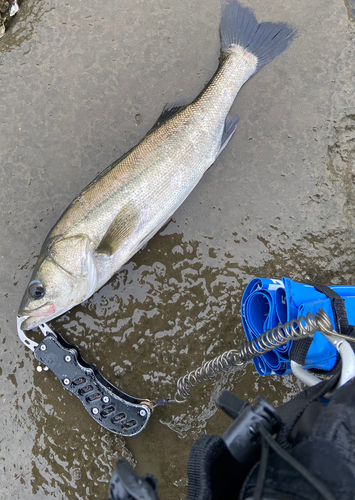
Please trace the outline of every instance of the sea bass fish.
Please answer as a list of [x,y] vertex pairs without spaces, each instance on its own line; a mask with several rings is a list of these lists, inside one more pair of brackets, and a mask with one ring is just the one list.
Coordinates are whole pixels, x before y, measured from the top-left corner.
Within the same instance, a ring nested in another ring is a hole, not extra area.
[[88,298],[108,281],[169,219],[190,193],[230,140],[236,128],[238,118],[228,114],[240,88],[252,75],[286,49],[295,34],[294,30],[286,24],[258,23],[252,12],[235,1],[224,8],[220,25],[222,52],[220,65],[208,85],[192,103],[187,105],[170,105],[163,112],[157,122],[140,143],[96,177],[71,203],[47,236],[19,309],[19,316],[26,317],[22,324],[22,329],[31,329],[62,314]]

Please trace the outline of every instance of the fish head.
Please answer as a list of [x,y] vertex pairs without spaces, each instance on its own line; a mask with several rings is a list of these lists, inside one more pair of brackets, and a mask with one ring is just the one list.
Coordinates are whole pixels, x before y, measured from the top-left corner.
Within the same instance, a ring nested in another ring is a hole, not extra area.
[[58,239],[44,246],[44,250],[41,254],[35,267],[29,284],[23,297],[18,313],[20,317],[27,317],[20,326],[24,331],[36,327],[44,322],[49,321],[62,314],[92,295],[96,289],[97,276],[92,244],[87,235],[77,235]]

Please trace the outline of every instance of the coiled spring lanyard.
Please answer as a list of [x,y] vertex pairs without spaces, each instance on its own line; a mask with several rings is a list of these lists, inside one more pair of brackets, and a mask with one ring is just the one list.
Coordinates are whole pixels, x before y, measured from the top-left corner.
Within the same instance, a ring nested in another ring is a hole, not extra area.
[[[141,399],[128,395],[106,380],[95,365],[87,362],[83,359],[77,346],[69,344],[59,333],[55,332],[46,324],[39,326],[45,338],[39,344],[28,338],[20,326],[24,318],[17,318],[17,328],[19,337],[26,346],[33,351],[35,357],[43,366],[37,366],[38,371],[51,370],[60,381],[63,387],[71,392],[77,397],[94,420],[107,430],[125,436],[134,436],[145,428],[154,408],[171,403],[184,403],[190,397],[193,387],[202,382],[214,379],[217,375],[245,365],[248,361],[292,340],[296,341],[313,335],[316,331],[320,331],[337,349],[343,361],[343,369],[338,386],[342,385],[355,375],[355,355],[347,340],[354,342],[353,338],[338,334],[333,330],[332,323],[323,310],[319,309],[315,316],[311,313],[267,331],[257,338],[249,342],[245,342],[240,348],[227,351],[211,360],[184,376],[179,378],[174,399],[162,398],[154,402],[147,399]],[[314,385],[320,381],[306,371],[301,366],[292,361],[291,368],[296,377],[308,385]]]

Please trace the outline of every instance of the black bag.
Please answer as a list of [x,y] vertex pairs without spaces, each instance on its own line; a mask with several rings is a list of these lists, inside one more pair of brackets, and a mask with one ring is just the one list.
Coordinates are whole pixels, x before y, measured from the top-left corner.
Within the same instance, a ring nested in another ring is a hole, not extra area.
[[[335,386],[339,378],[339,372],[329,380],[307,389],[290,401],[276,410],[282,425],[275,421],[275,415],[269,416],[274,419],[274,425],[267,421],[267,417],[259,421],[250,440],[253,448],[254,464],[250,464],[250,460],[241,461],[240,457],[246,456],[246,442],[243,437],[247,432],[246,427],[241,435],[236,431],[236,442],[233,447],[230,440],[226,439],[227,431],[222,437],[205,435],[195,442],[190,452],[188,464],[188,491],[187,500],[259,500],[263,499],[288,500],[352,500],[355,496],[355,379],[338,389],[327,404],[322,397]],[[240,420],[243,412],[255,413],[255,408],[245,404],[239,411],[230,429]],[[242,445],[242,453],[237,452]]]

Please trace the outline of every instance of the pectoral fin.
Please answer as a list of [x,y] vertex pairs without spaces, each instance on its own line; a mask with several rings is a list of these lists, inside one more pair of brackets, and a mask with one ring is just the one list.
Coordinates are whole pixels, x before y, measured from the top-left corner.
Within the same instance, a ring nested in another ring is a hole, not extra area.
[[135,228],[138,220],[138,213],[129,203],[121,209],[109,227],[95,251],[95,253],[98,253],[110,255],[114,254],[129,236],[131,235]]

